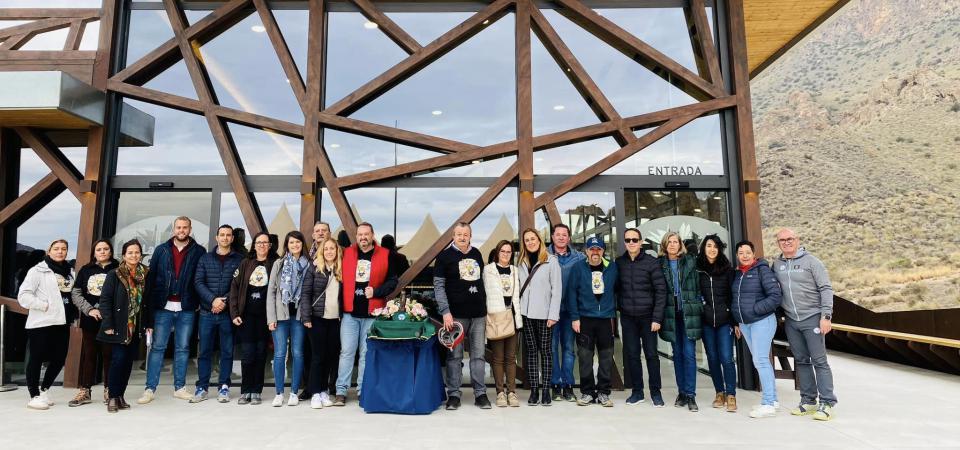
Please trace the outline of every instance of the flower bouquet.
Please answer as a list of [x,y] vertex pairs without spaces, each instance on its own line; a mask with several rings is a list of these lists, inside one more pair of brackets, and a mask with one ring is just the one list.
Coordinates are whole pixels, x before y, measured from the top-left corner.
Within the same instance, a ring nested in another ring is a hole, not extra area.
[[436,328],[430,321],[426,320],[428,316],[426,308],[420,303],[414,300],[402,298],[389,301],[384,307],[375,309],[372,315],[377,319],[371,327],[368,337],[375,339],[386,339],[390,340],[405,339],[414,339],[427,340],[435,334]]

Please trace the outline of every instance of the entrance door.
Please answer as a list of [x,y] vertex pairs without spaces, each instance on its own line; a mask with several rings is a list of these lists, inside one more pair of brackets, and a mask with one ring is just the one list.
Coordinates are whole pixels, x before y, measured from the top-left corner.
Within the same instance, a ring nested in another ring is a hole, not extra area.
[[212,240],[211,231],[215,231],[215,227],[211,227],[211,214],[213,198],[211,191],[122,191],[118,193],[116,215],[116,226],[113,238],[114,245],[118,252],[122,244],[131,239],[138,239],[143,246],[144,264],[148,263],[155,247],[171,238],[173,222],[176,217],[183,216],[189,217],[192,222],[192,235],[197,242],[206,247]]

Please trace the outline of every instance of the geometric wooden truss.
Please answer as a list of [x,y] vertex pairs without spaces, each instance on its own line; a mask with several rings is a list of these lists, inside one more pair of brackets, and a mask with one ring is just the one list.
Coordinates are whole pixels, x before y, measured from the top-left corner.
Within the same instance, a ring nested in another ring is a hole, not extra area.
[[[683,10],[698,70],[691,71],[577,0],[553,0],[557,12],[698,101],[694,104],[628,117],[621,116],[532,0],[495,0],[431,42],[421,44],[369,0],[350,0],[353,5],[408,56],[339,100],[323,108],[327,3],[321,0],[309,0],[307,77],[303,78],[266,0],[229,0],[190,26],[178,1],[162,1],[174,36],[114,75],[93,76],[95,86],[124,96],[205,117],[248,230],[257,231],[265,227],[227,122],[253,127],[304,140],[300,229],[309,230],[317,215],[317,192],[323,186],[348,234],[353,235],[357,222],[343,192],[380,181],[410,176],[424,171],[455,167],[504,156],[516,156],[516,160],[456,220],[472,221],[510,184],[517,183],[520,228],[533,227],[535,211],[543,209],[554,224],[561,219],[555,200],[697,118],[722,111],[732,111],[736,129],[736,144],[741,162],[741,177],[745,182],[746,236],[759,241],[759,215],[744,35],[742,0],[724,1],[730,69],[725,80],[707,18],[705,0],[689,0]],[[479,146],[350,118],[353,113],[434,62],[510,12],[515,14],[516,140]],[[198,49],[252,13],[258,15],[305,119],[301,124],[220,105]],[[591,125],[538,136],[532,134],[531,33],[535,34],[601,122]],[[323,145],[323,128],[342,131],[436,152],[436,157],[338,177]],[[537,196],[533,193],[533,152],[603,137],[612,137],[621,148]],[[197,96],[193,99],[147,88],[142,85],[182,60]],[[0,41],[20,43],[24,35],[59,26],[81,27],[90,17],[36,21],[31,28],[0,30]],[[100,13],[104,14],[98,60],[113,54],[109,49],[123,36],[111,36],[117,0],[108,0]],[[406,285],[451,241],[451,226],[401,278],[400,286]],[[31,146],[43,148],[42,142],[28,138],[30,130],[17,130]],[[653,128],[638,138],[634,130]],[[72,181],[59,178],[72,192]],[[77,181],[89,180],[73,171]],[[6,51],[0,50],[0,64]],[[106,63],[94,70],[106,70]]]

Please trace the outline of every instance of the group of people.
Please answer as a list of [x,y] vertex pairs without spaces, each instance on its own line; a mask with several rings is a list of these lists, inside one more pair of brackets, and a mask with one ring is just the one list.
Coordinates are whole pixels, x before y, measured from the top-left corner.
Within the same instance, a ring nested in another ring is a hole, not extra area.
[[[593,236],[586,240],[584,255],[570,245],[570,228],[560,223],[552,228],[549,247],[534,228],[522,231],[518,252],[510,241],[500,241],[486,258],[471,243],[471,224],[457,223],[451,245],[438,254],[434,267],[434,295],[444,331],[462,333],[467,343],[448,350],[444,367],[448,411],[460,408],[464,351],[470,351],[469,370],[477,407],[491,409],[485,383],[485,348],[490,345],[497,407],[521,406],[516,390],[517,346],[523,345],[529,397],[526,404],[550,406],[554,400],[612,406],[611,385],[617,316],[624,345],[623,368],[632,389],[627,405],[644,402],[643,360],[647,363],[648,389],[653,406],[663,407],[657,338],[671,342],[678,393],[674,406],[696,411],[696,342],[702,338],[716,394],[712,407],[737,411],[733,339],[745,339],[760,377],[763,395],[750,417],[775,416],[779,405],[769,355],[779,309],[784,312],[786,334],[795,357],[802,401],[791,413],[829,421],[836,401],[823,339],[832,321],[832,289],[823,263],[804,251],[795,232],[785,228],[776,235],[782,253],[770,268],[747,240],[735,245],[736,266],[725,257],[725,245],[716,234],[704,237],[694,258],[676,232],[664,235],[656,258],[642,251],[642,235],[635,227],[622,233],[626,251],[612,261],[604,258],[605,242]],[[63,367],[69,341],[69,325],[77,321],[83,333],[78,391],[70,407],[91,403],[98,354],[103,362],[104,400],[110,413],[130,408],[124,396],[141,343],[147,346],[145,389],[136,403],[147,404],[155,399],[165,353],[173,335],[173,396],[196,404],[210,397],[214,348],[219,347],[219,375],[214,388],[218,402],[230,402],[234,344],[239,348],[241,364],[240,404],[261,404],[268,344],[272,339],[275,391],[272,406],[296,406],[304,394],[313,409],[345,405],[357,357],[357,394],[362,396],[367,334],[406,266],[405,258],[378,244],[371,224],[357,226],[355,243],[345,247],[331,237],[328,223],[315,224],[311,246],[300,231],[291,231],[281,241],[259,232],[246,255],[236,249],[233,227],[224,224],[216,231],[217,248],[207,251],[191,237],[192,220],[180,216],[173,223],[173,237],[154,248],[149,266],[142,264],[143,248],[136,239],[122,244],[118,262],[110,240],[95,241],[88,264],[75,273],[67,262],[68,242],[59,238],[49,246],[45,259],[29,270],[19,289],[18,302],[29,311],[26,325],[29,351],[26,368],[30,408],[42,410],[54,405],[47,392]],[[192,393],[186,386],[186,369],[194,323],[198,325],[198,378]],[[574,397],[573,366],[579,359],[580,397]],[[290,393],[284,397],[288,351],[292,362]],[[41,381],[42,362],[49,364]]]

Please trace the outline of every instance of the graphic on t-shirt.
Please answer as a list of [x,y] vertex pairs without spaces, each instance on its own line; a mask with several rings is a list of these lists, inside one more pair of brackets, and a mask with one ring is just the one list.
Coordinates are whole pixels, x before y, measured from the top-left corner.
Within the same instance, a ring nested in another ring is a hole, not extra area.
[[466,281],[475,281],[480,279],[480,267],[476,260],[468,258],[460,260],[459,265],[458,263],[460,279]]
[[503,294],[505,296],[513,296],[513,276],[510,274],[500,274],[500,278]]
[[367,260],[360,259],[357,263],[356,274],[356,282],[360,283],[363,282],[369,282],[370,276],[371,262]]
[[87,292],[91,295],[96,296],[100,296],[102,292],[102,288],[105,280],[106,274],[96,274],[89,277],[87,283]]
[[257,287],[261,287],[266,286],[268,282],[268,277],[266,267],[261,265],[255,268],[250,277],[248,282],[250,286]]
[[69,293],[72,288],[73,279],[71,277],[69,280],[65,279],[62,275],[58,274],[54,274],[58,285],[58,289],[63,293]]
[[593,293],[598,295],[604,293],[604,283],[602,275],[602,272],[598,271],[592,271],[592,285]]

